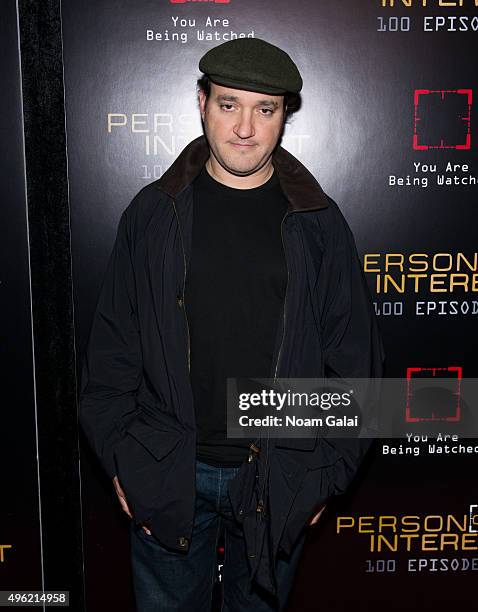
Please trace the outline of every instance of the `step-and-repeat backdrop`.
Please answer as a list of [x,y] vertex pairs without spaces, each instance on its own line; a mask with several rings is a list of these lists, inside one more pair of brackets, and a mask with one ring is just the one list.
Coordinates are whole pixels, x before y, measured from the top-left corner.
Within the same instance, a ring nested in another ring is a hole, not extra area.
[[2,312],[0,327],[0,359],[2,387],[0,445],[0,589],[42,589],[44,584],[43,559],[43,533],[41,519],[38,454],[33,351],[26,189],[19,40],[16,2],[9,0],[2,3],[0,23],[0,64],[1,68],[0,129],[2,144],[0,148],[0,259],[1,263],[0,286],[0,301]]
[[[458,378],[477,376],[475,332],[478,312],[477,186],[478,169],[474,122],[477,76],[478,3],[473,0],[296,0],[71,0],[62,3],[62,14],[77,349],[83,353],[96,300],[120,215],[137,191],[163,174],[187,143],[201,133],[195,83],[199,58],[211,47],[236,37],[261,37],[289,51],[304,76],[303,105],[287,127],[282,144],[312,171],[328,194],[337,201],[354,232],[383,335],[387,358],[387,377],[400,377],[444,374]],[[290,610],[402,610],[473,609],[478,563],[478,526],[474,519],[478,496],[475,474],[478,460],[475,442],[406,436],[402,439],[378,441],[349,493],[333,502],[317,527],[311,528],[292,596]],[[109,483],[83,444],[84,527],[87,610],[102,610],[107,601],[118,610],[132,609],[127,527]]]

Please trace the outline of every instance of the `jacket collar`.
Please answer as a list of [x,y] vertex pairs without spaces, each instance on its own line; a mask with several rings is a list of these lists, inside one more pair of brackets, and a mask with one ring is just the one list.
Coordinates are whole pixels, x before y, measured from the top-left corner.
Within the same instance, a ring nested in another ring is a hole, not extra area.
[[[317,181],[301,162],[279,145],[272,156],[272,162],[278,176],[281,187],[289,203],[289,210],[294,211],[300,211],[320,209],[328,206],[327,197]],[[206,162],[209,156],[209,149],[205,136],[200,136],[186,146],[173,164],[157,182],[157,187],[172,197],[175,197],[195,179]]]

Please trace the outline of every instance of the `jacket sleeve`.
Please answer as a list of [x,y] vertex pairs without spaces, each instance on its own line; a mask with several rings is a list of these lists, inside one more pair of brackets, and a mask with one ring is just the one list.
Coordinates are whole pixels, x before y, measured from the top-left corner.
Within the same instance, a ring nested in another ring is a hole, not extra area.
[[[370,294],[351,230],[335,203],[331,201],[332,224],[329,228],[330,239],[326,252],[327,263],[326,270],[326,291],[322,317],[323,357],[326,377],[341,378],[380,378],[383,374],[384,351]],[[353,478],[366,452],[373,440],[365,438],[351,438],[337,439],[329,438],[321,440],[325,452],[332,452],[340,459],[335,463],[334,486],[334,494],[343,493]]]
[[79,419],[86,436],[108,475],[112,478],[116,473],[114,458],[115,446],[121,438],[121,418],[136,409],[136,393],[142,377],[142,359],[140,337],[137,316],[135,284],[128,233],[127,208],[120,217],[115,243],[108,264],[94,315],[81,375]]

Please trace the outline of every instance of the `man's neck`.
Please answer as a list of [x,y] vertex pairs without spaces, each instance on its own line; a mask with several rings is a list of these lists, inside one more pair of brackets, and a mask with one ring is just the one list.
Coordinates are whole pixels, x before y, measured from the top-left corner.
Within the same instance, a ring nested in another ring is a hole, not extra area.
[[237,189],[250,189],[258,187],[266,183],[273,174],[274,170],[271,159],[261,168],[253,174],[245,176],[238,176],[231,173],[224,169],[211,155],[206,163],[206,169],[212,178],[225,185]]

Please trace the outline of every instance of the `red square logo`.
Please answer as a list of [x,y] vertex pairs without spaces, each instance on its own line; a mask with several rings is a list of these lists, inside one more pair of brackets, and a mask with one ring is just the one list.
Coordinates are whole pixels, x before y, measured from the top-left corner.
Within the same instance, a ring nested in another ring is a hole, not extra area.
[[471,148],[471,117],[472,89],[440,90],[417,89],[414,93],[414,125],[413,146],[414,150],[447,149],[465,150]]
[[[452,366],[441,368],[429,368],[411,367],[407,368],[407,380],[406,421],[411,423],[440,421],[453,422],[459,422],[461,418],[461,405],[460,386],[462,378],[462,366]],[[420,385],[420,379],[429,379],[435,377],[449,379],[448,392],[451,388],[451,393],[436,394],[432,399],[428,396],[425,402],[422,401]]]

